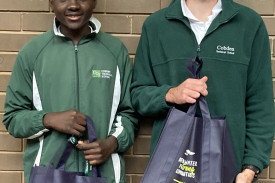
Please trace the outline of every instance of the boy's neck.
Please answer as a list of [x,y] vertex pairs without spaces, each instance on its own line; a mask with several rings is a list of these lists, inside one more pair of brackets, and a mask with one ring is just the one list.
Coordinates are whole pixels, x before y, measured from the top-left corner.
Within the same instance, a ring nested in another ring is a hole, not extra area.
[[218,0],[185,0],[187,6],[192,13],[199,21],[206,22],[208,21],[208,16],[212,15],[212,10],[216,4],[217,4]]
[[85,29],[76,30],[62,29],[62,25],[60,28],[61,33],[65,35],[65,36],[71,38],[75,45],[77,45],[78,44],[81,38],[91,33],[91,30],[89,26],[86,26]]

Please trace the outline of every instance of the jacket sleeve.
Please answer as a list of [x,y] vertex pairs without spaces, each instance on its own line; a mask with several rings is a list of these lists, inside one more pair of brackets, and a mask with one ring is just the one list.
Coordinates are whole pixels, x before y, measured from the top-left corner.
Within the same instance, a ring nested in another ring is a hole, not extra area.
[[265,27],[262,20],[254,39],[251,52],[251,58],[248,69],[247,83],[246,104],[246,135],[245,152],[243,160],[243,164],[251,164],[257,166],[261,170],[269,165],[271,151],[273,142],[274,130],[274,109],[273,88],[272,83],[271,64],[271,60],[270,47],[268,35]]
[[128,53],[124,45],[122,45],[122,49],[117,59],[118,59],[119,65],[120,86],[121,90],[120,95],[120,100],[114,122],[111,129],[110,134],[116,137],[118,141],[118,147],[117,152],[124,152],[134,143],[135,133],[138,127],[138,121],[136,118],[135,112],[131,103],[130,92],[130,87],[132,76],[132,68]]
[[27,56],[23,60],[22,54],[19,52],[18,56],[15,63],[9,83],[7,87],[7,91],[5,103],[5,112],[4,116],[3,123],[6,127],[9,133],[13,136],[19,138],[28,138],[32,139],[40,136],[47,131],[43,125],[43,117],[45,114],[45,112],[36,110],[33,104],[33,96],[32,87],[33,71],[31,64],[28,63]]
[[131,87],[131,96],[133,105],[139,114],[145,116],[157,117],[164,113],[165,113],[169,110],[170,106],[168,106],[165,100],[165,96],[168,91],[172,86],[167,85],[163,85],[159,86],[157,83],[152,66],[150,52],[150,41],[149,43],[146,27],[146,21],[142,30],[142,34],[140,40],[135,58],[133,75],[133,79]]

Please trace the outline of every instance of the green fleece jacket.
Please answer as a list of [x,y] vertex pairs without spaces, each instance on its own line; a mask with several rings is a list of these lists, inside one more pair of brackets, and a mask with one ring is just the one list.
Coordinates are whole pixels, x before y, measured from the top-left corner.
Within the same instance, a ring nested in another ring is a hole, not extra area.
[[[56,151],[60,149],[60,156],[67,142],[67,136],[56,131],[46,129],[43,125],[43,116],[47,113],[75,109],[92,118],[95,124],[97,138],[105,138],[111,135],[115,136],[118,141],[118,149],[104,164],[100,165],[102,177],[107,177],[108,183],[126,183],[123,153],[134,143],[134,135],[137,124],[130,98],[130,89],[132,69],[127,50],[121,41],[117,38],[102,32],[92,33],[81,39],[78,45],[74,45],[71,39],[58,35],[55,31],[51,30],[33,39],[22,48],[18,55],[7,90],[4,119],[3,122],[11,135],[18,138],[28,138],[26,149],[24,156],[24,164],[25,182],[27,183],[31,168],[34,164],[35,158],[39,159],[38,163],[42,166],[49,164]],[[83,152],[75,148],[72,152],[65,168],[70,171],[80,171],[84,172],[85,164],[85,160]],[[43,146],[41,157],[37,157],[39,148],[39,144]]]
[[[226,116],[235,154],[238,171],[241,171],[242,164],[251,164],[257,166],[261,170],[269,165],[271,151],[272,147],[274,130],[274,106],[271,67],[271,58],[268,35],[264,23],[259,15],[252,10],[236,3],[231,0],[222,0],[223,11],[215,18],[199,46],[197,42],[196,38],[190,26],[188,18],[184,17],[181,7],[180,0],[174,0],[169,7],[161,10],[151,15],[145,22],[142,30],[142,34],[135,59],[133,78],[131,89],[132,102],[139,114],[156,118],[153,128],[151,146],[151,153],[154,149],[163,127],[165,118],[170,107],[165,100],[165,95],[170,88],[177,86],[189,77],[186,68],[186,61],[195,56],[199,56],[204,62],[201,75],[209,78],[207,82],[208,90],[209,94],[206,98],[212,116]],[[188,106],[184,104],[183,108]]]

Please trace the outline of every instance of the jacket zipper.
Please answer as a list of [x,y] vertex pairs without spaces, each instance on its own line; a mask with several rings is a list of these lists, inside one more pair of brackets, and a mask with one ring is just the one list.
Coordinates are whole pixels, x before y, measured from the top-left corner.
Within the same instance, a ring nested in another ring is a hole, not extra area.
[[183,23],[184,24],[189,28],[189,31],[190,29],[193,35],[193,40],[194,38],[195,43],[197,43],[197,51],[196,49],[197,55],[195,56],[199,57],[200,55],[201,47],[200,49],[200,44],[198,44],[196,36],[192,29],[190,24],[188,24],[183,20],[180,19]]
[[200,50],[201,52],[200,48],[200,44],[198,44],[197,51],[197,57],[201,56],[200,55]]
[[79,100],[80,96],[79,98],[79,73],[78,58],[78,46],[76,45],[74,46],[75,54],[76,70],[76,96],[77,94],[76,98],[77,96],[76,101],[76,108],[79,112],[80,111]]
[[[79,112],[80,110],[80,97],[79,86],[80,88],[79,83],[79,69],[78,52],[78,45],[74,45],[75,55],[76,71],[76,91],[77,97],[76,95],[77,99],[76,104],[76,108]],[[89,164],[89,163],[86,159],[85,170],[85,175],[88,176],[90,172],[89,171],[91,167]],[[80,168],[79,162],[80,164],[79,157],[79,151],[76,151],[76,161],[78,162],[77,165],[77,170],[80,171],[80,170],[79,166]]]
[[[76,110],[80,111],[79,100],[79,72],[78,57],[78,45],[74,45],[75,57],[76,74]],[[79,166],[79,153],[80,152],[76,151],[76,157],[77,167],[77,171],[80,171]]]
[[190,27],[191,32],[192,30],[193,36],[194,39],[197,44],[197,51],[196,49],[197,55],[195,56],[199,57],[200,55],[201,48],[200,47],[200,43],[199,45],[195,34],[191,28]]
[[[76,108],[79,112],[80,110],[80,100],[79,83],[79,69],[78,52],[78,45],[74,45],[75,55],[76,71],[76,91],[77,95]],[[89,163],[86,159],[85,164],[86,162],[85,167],[85,175],[88,176],[89,176],[90,171],[91,167],[89,164]],[[76,151],[76,161],[78,162],[77,165],[77,170],[80,171],[79,158],[79,151]]]

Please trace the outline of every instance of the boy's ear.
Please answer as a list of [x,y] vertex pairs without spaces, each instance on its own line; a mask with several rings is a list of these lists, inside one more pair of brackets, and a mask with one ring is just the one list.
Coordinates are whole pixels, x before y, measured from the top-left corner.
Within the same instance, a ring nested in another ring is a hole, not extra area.
[[53,1],[55,0],[49,0],[49,4],[52,11],[54,10],[53,5]]
[[95,8],[97,4],[97,0],[91,0],[94,1],[94,5],[93,10]]

